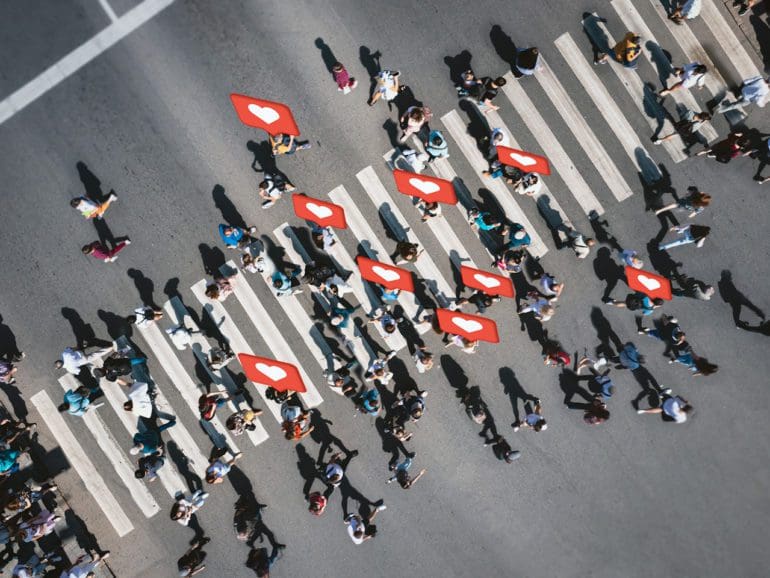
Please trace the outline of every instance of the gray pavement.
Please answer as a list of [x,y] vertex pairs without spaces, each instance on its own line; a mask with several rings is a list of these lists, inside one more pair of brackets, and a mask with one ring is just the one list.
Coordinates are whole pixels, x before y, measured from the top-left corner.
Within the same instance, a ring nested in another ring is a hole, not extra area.
[[[239,124],[227,94],[239,92],[289,103],[311,149],[277,163],[300,190],[322,198],[343,183],[387,248],[393,243],[354,175],[369,164],[393,192],[382,156],[392,145],[383,123],[397,117],[382,104],[366,107],[368,75],[360,55],[380,50],[382,67],[400,69],[405,83],[440,117],[458,106],[445,58],[469,50],[476,73],[492,76],[509,72],[489,37],[495,24],[519,46],[537,44],[635,192],[618,204],[535,81],[526,79],[528,93],[604,206],[610,229],[623,245],[645,253],[660,224],[646,208],[639,175],[620,150],[618,141],[555,49],[552,41],[568,31],[589,58],[591,49],[579,22],[584,12],[599,9],[616,37],[626,31],[608,3],[498,1],[382,4],[337,0],[329,2],[177,2],[0,127],[3,195],[1,242],[0,315],[27,354],[19,380],[25,400],[42,388],[58,401],[62,393],[51,363],[80,333],[113,338],[123,329],[114,317],[126,315],[148,295],[160,305],[176,293],[200,315],[202,309],[188,288],[205,276],[203,258],[216,262],[222,191],[247,222],[267,234],[285,220],[299,226],[287,198],[266,212],[260,209],[249,142],[264,135]],[[326,576],[355,573],[443,576],[763,576],[770,561],[765,543],[768,502],[768,339],[735,328],[730,306],[717,295],[712,301],[674,300],[663,311],[677,316],[696,350],[721,366],[717,375],[692,379],[685,368],[667,364],[661,344],[638,334],[632,313],[601,304],[604,285],[594,274],[594,255],[582,262],[549,240],[544,266],[568,284],[548,329],[573,354],[599,345],[598,325],[607,322],[622,341],[633,340],[648,357],[650,373],[696,405],[694,419],[680,426],[636,414],[630,403],[641,390],[629,372],[614,371],[618,391],[610,401],[611,421],[594,429],[583,424],[581,412],[565,408],[560,371],[542,366],[539,344],[531,342],[510,302],[489,311],[501,330],[500,345],[483,344],[475,356],[443,348],[433,333],[425,336],[440,363],[427,375],[417,376],[405,351],[399,355],[421,387],[429,389],[428,409],[409,445],[428,474],[409,492],[384,483],[390,474],[375,423],[317,382],[325,402],[319,407],[333,434],[360,451],[347,472],[352,485],[370,500],[384,499],[389,508],[377,517],[378,536],[358,547],[347,537],[338,491],[321,519],[307,513],[298,461],[317,458],[319,444],[308,439],[295,446],[281,438],[276,422],[262,418],[271,438],[257,448],[241,441],[245,456],[226,484],[216,487],[198,519],[209,537],[207,576],[246,575],[247,548],[230,529],[237,495],[251,491],[268,506],[263,521],[287,548],[273,575]],[[714,206],[697,219],[714,230],[705,247],[671,250],[687,274],[716,285],[724,269],[732,271],[736,287],[768,312],[767,190],[751,180],[757,161],[739,157],[726,166],[697,156],[675,166],[660,148],[649,146],[654,162],[664,164],[678,194],[694,184],[715,195]],[[68,421],[136,528],[119,539],[73,469],[56,478],[68,501],[104,549],[113,551],[109,563],[116,576],[171,576],[193,533],[167,517],[172,502],[160,487],[151,490],[165,511],[145,520],[84,426]],[[24,17],[14,34],[0,34],[2,52],[10,56],[27,33],[28,58],[8,58],[3,69],[3,97],[107,23],[97,1],[81,1],[52,21],[32,17],[45,6],[2,8]],[[68,207],[69,199],[97,186],[120,195],[105,220],[114,236],[130,235],[132,243],[111,266],[83,256],[79,249],[101,233]],[[512,466],[497,461],[457,402],[454,387],[478,384],[501,433],[524,455]],[[513,432],[512,381],[542,399],[549,427],[545,433]],[[314,359],[261,280],[249,278],[301,362],[320,378]],[[208,451],[210,443],[148,350],[150,369],[199,446]],[[404,197],[393,198],[446,278],[453,280],[451,264]],[[362,84],[351,96],[338,94],[316,42],[319,38]],[[650,129],[615,77],[596,69],[644,144]],[[546,182],[579,230],[590,231],[589,223],[557,173]],[[477,264],[489,265],[484,249],[453,209],[444,213]],[[511,105],[500,96],[501,116],[527,150],[540,149]],[[233,297],[225,304],[256,353],[269,350]],[[638,9],[677,62],[682,57],[649,3],[640,0]],[[476,197],[482,184],[453,141],[451,163]],[[126,451],[131,443],[114,413],[103,411],[103,419]],[[767,109],[750,109],[746,125],[768,133]],[[548,231],[533,204],[517,199],[543,238]],[[702,21],[690,27],[715,52],[717,48]],[[340,235],[346,250],[355,255],[357,240],[347,230]],[[656,83],[658,71],[643,62],[639,76]],[[81,162],[100,183],[82,182],[76,164]],[[739,81],[720,55],[721,72],[730,83]],[[55,440],[40,427],[41,445],[55,447]],[[196,376],[193,356],[181,356],[190,374]],[[721,135],[730,129],[721,117],[714,122]],[[742,318],[756,325],[758,319],[746,309]],[[1,11],[3,31],[14,28]],[[302,304],[312,313],[311,297],[303,295]],[[130,3],[118,2],[114,8],[120,15]],[[612,295],[626,294],[621,282]]]

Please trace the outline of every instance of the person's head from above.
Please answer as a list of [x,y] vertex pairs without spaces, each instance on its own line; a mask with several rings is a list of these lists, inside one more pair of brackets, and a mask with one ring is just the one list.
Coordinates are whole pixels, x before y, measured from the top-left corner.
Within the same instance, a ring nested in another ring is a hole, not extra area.
[[82,253],[86,255],[92,254],[95,250],[95,245],[93,244],[88,244],[90,245],[86,245],[81,248]]
[[337,285],[335,284],[330,284],[329,287],[330,292],[334,295],[337,296],[339,293],[339,289]]
[[472,80],[476,77],[474,73],[470,68],[462,73],[462,78],[465,80]]
[[431,141],[430,141],[433,146],[441,146],[444,142],[440,134],[436,134],[432,136]]
[[332,67],[332,71],[336,73],[342,72],[344,70],[344,66],[340,62],[336,62]]
[[541,308],[540,312],[541,316],[552,316],[555,312],[555,308],[550,305],[546,305]]
[[417,420],[418,420],[422,417],[423,413],[423,407],[419,404],[417,404],[411,409],[410,414],[412,419],[416,421]]
[[691,202],[693,206],[698,207],[706,207],[710,205],[712,198],[710,194],[699,191],[693,192]]
[[474,348],[478,344],[478,340],[471,340],[465,337],[462,337],[462,343],[464,348],[469,349]]
[[539,182],[539,178],[537,174],[532,173],[528,173],[529,177],[530,185],[534,185],[538,183]]
[[547,429],[547,424],[545,419],[541,418],[536,423],[533,427],[533,430],[537,432],[544,431]]
[[55,369],[59,369],[63,368],[64,364],[62,360],[61,359],[54,361],[54,367]]
[[173,504],[170,514],[170,518],[173,520],[178,520],[185,516],[186,511],[186,507],[178,501]]
[[220,293],[218,285],[215,283],[206,287],[205,293],[208,298],[213,299],[217,299]]
[[276,133],[273,137],[275,141],[281,140],[284,138],[284,134],[282,133]]
[[259,185],[259,189],[266,191],[270,188],[270,183],[266,180],[264,181],[262,181]]
[[715,288],[711,285],[706,285],[704,289],[703,290],[704,295],[708,296],[706,297],[711,297],[715,292]]
[[397,327],[395,320],[389,319],[383,326],[384,331],[389,334],[393,334],[396,331]]
[[632,43],[636,44],[640,44],[641,42],[641,36],[637,34],[633,34],[630,39]]
[[[207,483],[212,484],[216,482],[219,478],[219,474],[215,471],[207,471],[206,474],[205,479]],[[289,434],[287,432],[287,438]],[[291,439],[290,436],[289,439]]]
[[129,411],[129,412],[133,410],[133,401],[131,400],[127,400],[129,401],[124,402],[123,407],[125,411]]
[[223,234],[226,236],[231,236],[236,234],[238,230],[234,227],[230,226],[226,226],[223,230]]
[[84,200],[80,197],[77,198],[73,198],[70,202],[71,207],[76,208],[78,208],[83,201]]
[[655,298],[651,300],[654,307],[659,307],[663,305],[664,304],[664,300],[661,298]]
[[514,239],[519,241],[523,240],[527,236],[527,232],[524,228],[520,228],[515,231],[513,235]]
[[413,479],[409,475],[407,469],[402,469],[397,471],[396,479],[400,486],[404,489],[409,489],[413,483]]
[[424,110],[419,107],[415,107],[409,114],[410,119],[416,122],[424,122],[425,118]]
[[518,459],[519,459],[520,455],[521,455],[519,450],[507,450],[504,456],[504,460],[509,464]]
[[140,467],[136,470],[135,470],[134,474],[136,479],[142,479],[146,477],[147,472],[145,468]]
[[344,320],[344,316],[339,313],[335,313],[330,317],[330,321],[331,325],[336,327],[340,325]]
[[694,69],[694,73],[697,74],[705,74],[708,70],[706,66],[702,64],[698,64]]
[[142,450],[144,446],[140,443],[138,443],[130,448],[129,452],[131,455],[135,455],[139,454]]
[[711,121],[712,119],[712,115],[708,112],[702,111],[704,112],[697,113],[695,116],[696,119],[702,121]]
[[335,484],[339,483],[342,479],[344,474],[340,471],[334,471],[331,475],[327,476],[327,479],[329,483]]
[[494,87],[497,88],[504,86],[506,83],[506,79],[501,76],[494,79],[493,82]]
[[487,226],[491,226],[490,227],[494,226],[499,225],[499,222],[495,217],[488,213],[484,213],[481,217],[481,221]]

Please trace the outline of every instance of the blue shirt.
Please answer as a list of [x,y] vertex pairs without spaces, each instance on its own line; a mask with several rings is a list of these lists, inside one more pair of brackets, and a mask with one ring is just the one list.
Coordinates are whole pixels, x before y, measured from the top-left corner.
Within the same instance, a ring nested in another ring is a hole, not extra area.
[[625,346],[623,350],[620,352],[619,357],[621,364],[625,367],[632,370],[638,369],[641,365],[639,361],[639,353],[635,346],[630,344]]
[[69,403],[68,413],[77,416],[83,416],[91,401],[76,391],[68,390],[64,395],[64,402]]
[[134,435],[133,439],[134,445],[141,444],[143,445],[141,452],[146,455],[155,453],[158,449],[160,445],[160,436],[153,430],[149,430],[147,431],[138,433]]
[[487,231],[492,230],[499,227],[499,223],[487,224],[484,220],[485,215],[486,216],[490,214],[487,212],[482,212],[476,217],[474,221],[480,230]]
[[[222,239],[225,244],[230,247],[237,247],[239,242],[244,236],[244,232],[241,228],[235,227],[230,227],[224,224],[219,224],[219,232]],[[231,235],[226,235],[225,232],[227,228],[231,229]]]
[[0,450],[0,472],[6,472],[12,468],[16,463],[16,461],[20,454],[17,450]]
[[[515,223],[511,226],[510,237],[507,247],[512,249],[519,247],[527,246],[531,244],[531,238],[522,225],[517,223]],[[522,231],[526,234],[520,239],[515,238],[515,234]]]
[[274,283],[274,288],[279,294],[283,294],[287,293],[291,291],[291,280],[286,275],[279,271],[275,271],[271,277],[271,279],[275,284],[275,281],[280,281],[280,285],[276,286]]

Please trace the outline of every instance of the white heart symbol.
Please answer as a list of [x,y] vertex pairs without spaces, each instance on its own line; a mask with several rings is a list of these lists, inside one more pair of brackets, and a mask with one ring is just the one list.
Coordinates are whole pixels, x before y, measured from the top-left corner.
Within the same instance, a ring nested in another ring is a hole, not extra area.
[[268,125],[273,123],[280,118],[279,113],[274,109],[270,107],[262,107],[253,103],[248,105],[248,111],[258,118],[263,122]]
[[473,333],[482,329],[483,325],[477,321],[463,318],[459,317],[452,317],[452,321],[455,325],[459,327],[468,333]]
[[509,154],[510,158],[512,159],[521,165],[526,166],[531,166],[537,164],[537,160],[532,158],[533,157],[524,156],[514,152]]
[[489,288],[497,287],[501,285],[501,283],[498,279],[477,273],[473,278],[486,287]]
[[384,280],[390,282],[398,280],[400,278],[400,274],[395,271],[381,267],[381,266],[376,265],[372,267],[372,271],[378,276]]
[[310,202],[306,204],[306,208],[320,219],[326,218],[332,215],[333,211],[328,207],[315,204],[315,203]]
[[433,182],[429,181],[425,181],[418,178],[409,178],[409,184],[426,195],[429,195],[439,191],[440,190],[440,186]]
[[286,371],[280,367],[266,364],[261,362],[257,362],[255,366],[257,370],[275,382],[285,378],[287,375]]
[[637,279],[638,279],[641,284],[646,288],[651,291],[661,288],[661,283],[657,279],[648,277],[644,275],[638,275]]

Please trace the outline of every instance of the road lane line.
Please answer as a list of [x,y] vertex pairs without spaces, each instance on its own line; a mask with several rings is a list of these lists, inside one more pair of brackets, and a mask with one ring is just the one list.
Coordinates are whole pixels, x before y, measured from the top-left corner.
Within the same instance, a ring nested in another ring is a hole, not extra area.
[[101,509],[115,530],[119,537],[123,537],[132,531],[134,527],[110,490],[101,475],[66,424],[58,409],[45,391],[41,391],[31,397],[32,402],[43,419],[75,471],[80,477],[84,485]]

